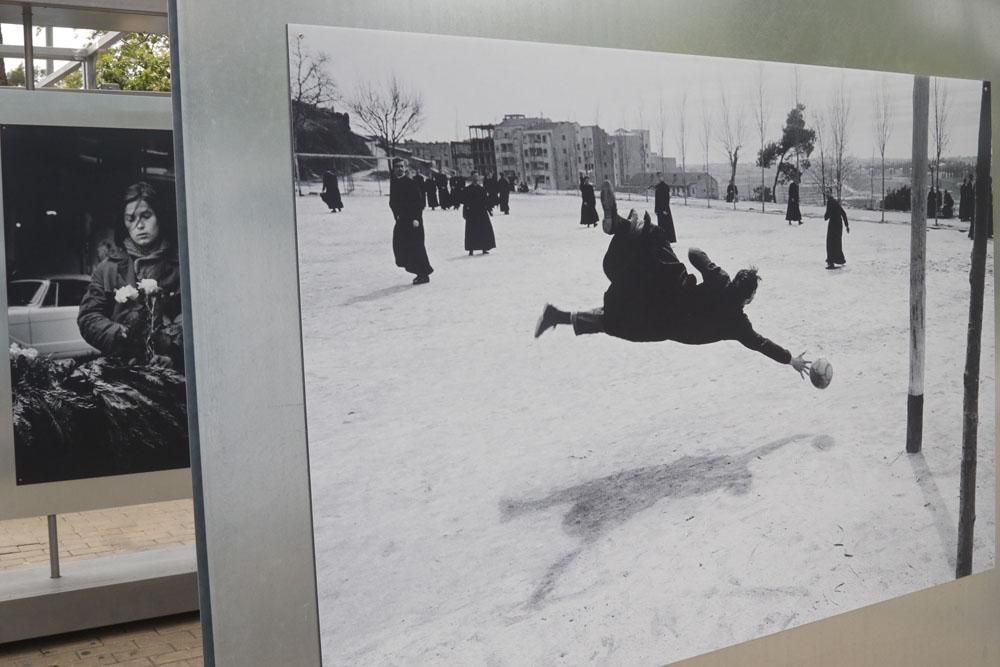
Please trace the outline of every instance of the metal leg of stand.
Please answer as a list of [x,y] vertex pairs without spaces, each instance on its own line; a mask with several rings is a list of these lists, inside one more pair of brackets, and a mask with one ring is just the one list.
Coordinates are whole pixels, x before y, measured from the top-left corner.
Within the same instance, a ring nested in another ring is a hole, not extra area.
[[56,515],[47,515],[48,522],[49,544],[51,579],[60,578],[59,555],[59,549],[57,529]]

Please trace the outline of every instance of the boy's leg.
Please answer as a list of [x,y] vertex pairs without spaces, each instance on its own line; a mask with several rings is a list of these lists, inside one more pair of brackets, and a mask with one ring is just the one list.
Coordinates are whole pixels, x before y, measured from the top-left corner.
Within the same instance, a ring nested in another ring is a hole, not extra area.
[[575,335],[605,332],[603,307],[590,311],[583,311],[572,313],[561,310],[550,304],[546,304],[536,326],[535,333],[536,338],[540,337],[544,332],[558,324],[572,324]]

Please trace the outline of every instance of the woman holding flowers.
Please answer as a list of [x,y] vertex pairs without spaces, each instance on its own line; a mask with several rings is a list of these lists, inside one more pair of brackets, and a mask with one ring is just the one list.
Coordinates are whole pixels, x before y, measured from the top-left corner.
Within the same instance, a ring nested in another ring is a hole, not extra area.
[[123,228],[119,236],[123,248],[113,250],[94,270],[89,287],[82,301],[77,322],[82,336],[86,341],[106,355],[116,356],[135,363],[183,369],[179,297],[180,277],[176,248],[171,244],[167,226],[171,221],[167,214],[171,209],[169,198],[161,198],[153,186],[145,182],[137,182],[126,189],[123,205]]

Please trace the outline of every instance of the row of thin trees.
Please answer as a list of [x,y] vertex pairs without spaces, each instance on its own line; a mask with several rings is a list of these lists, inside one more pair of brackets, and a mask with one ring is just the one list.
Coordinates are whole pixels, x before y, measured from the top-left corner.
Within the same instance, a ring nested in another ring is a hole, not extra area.
[[[735,184],[738,165],[748,140],[748,119],[757,144],[756,164],[761,170],[761,208],[764,209],[764,193],[769,191],[773,199],[777,183],[807,178],[825,194],[829,190],[841,199],[845,182],[857,166],[847,153],[853,117],[853,101],[843,79],[833,90],[826,106],[808,111],[801,99],[801,83],[797,67],[793,79],[794,106],[787,115],[778,141],[768,141],[772,127],[773,105],[765,83],[763,64],[759,64],[749,120],[744,105],[735,105],[725,90],[720,90],[716,114],[702,91],[697,136],[707,173],[711,148],[716,144],[725,152],[730,170],[729,184]],[[895,110],[885,79],[873,92],[872,129],[874,148],[879,154],[881,166],[881,202],[885,199],[885,175],[886,151],[893,129]],[[949,100],[947,83],[934,77],[931,88],[932,121],[930,130],[934,149],[934,186],[940,190],[940,160],[949,145]],[[675,144],[682,172],[686,175],[689,150],[688,93],[683,91],[678,101],[674,116]],[[661,92],[659,103],[660,155],[665,154],[665,128],[670,119],[666,115]],[[769,190],[766,180],[766,169],[775,167],[774,177]]]

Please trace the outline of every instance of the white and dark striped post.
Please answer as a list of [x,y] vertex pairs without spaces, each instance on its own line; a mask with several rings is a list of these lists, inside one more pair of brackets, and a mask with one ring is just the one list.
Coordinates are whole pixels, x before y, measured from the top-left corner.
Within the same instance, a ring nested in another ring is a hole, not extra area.
[[926,298],[925,281],[926,259],[926,209],[928,153],[929,77],[915,75],[913,91],[913,125],[912,148],[911,197],[910,307],[910,357],[907,419],[906,452],[917,453],[921,451],[922,440],[925,348],[925,306]]

